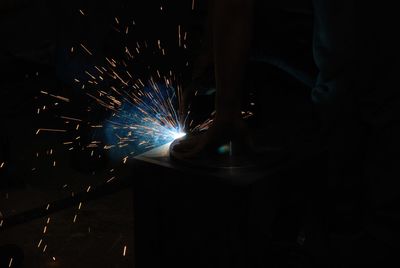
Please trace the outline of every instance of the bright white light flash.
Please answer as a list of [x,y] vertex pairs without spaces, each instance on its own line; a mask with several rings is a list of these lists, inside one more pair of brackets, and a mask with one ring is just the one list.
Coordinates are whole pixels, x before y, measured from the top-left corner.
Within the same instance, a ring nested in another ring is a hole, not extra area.
[[173,136],[174,140],[181,138],[187,135],[185,134],[187,133],[181,132],[176,132],[172,134],[174,135]]

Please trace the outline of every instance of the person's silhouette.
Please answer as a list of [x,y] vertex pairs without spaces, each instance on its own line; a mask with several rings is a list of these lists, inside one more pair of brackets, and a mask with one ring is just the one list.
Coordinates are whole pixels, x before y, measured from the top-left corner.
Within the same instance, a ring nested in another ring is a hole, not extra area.
[[[329,0],[325,1],[313,0],[314,26],[313,55],[318,72],[311,96],[321,120],[328,149],[328,173],[319,186],[323,197],[319,202],[328,222],[326,229],[329,234],[338,234],[340,245],[347,245],[348,249],[361,248],[371,250],[380,243],[393,246],[393,240],[388,239],[389,234],[400,233],[393,225],[399,214],[399,191],[393,174],[399,174],[396,159],[390,156],[391,147],[400,149],[398,139],[394,138],[393,130],[398,134],[400,97],[393,84],[399,61],[398,44],[394,29],[396,15],[393,6],[353,0]],[[212,21],[212,47],[214,60],[216,87],[215,109],[216,113],[214,121],[208,132],[178,141],[172,150],[186,158],[193,158],[215,152],[217,147],[229,141],[233,141],[247,145],[251,144],[246,125],[241,116],[241,100],[245,66],[251,45],[255,0],[214,0],[213,4]],[[361,255],[351,265],[360,262]],[[381,161],[376,157],[376,153],[381,154]]]

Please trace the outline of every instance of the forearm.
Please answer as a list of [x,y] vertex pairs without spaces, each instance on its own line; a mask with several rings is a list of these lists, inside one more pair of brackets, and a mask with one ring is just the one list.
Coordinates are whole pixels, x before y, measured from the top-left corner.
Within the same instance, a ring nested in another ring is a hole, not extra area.
[[245,67],[247,60],[251,42],[252,36],[253,8],[253,0],[215,0],[214,7],[214,24],[213,39],[216,82],[217,89],[216,100],[216,105],[217,119],[225,121],[234,120],[240,117],[242,92]]

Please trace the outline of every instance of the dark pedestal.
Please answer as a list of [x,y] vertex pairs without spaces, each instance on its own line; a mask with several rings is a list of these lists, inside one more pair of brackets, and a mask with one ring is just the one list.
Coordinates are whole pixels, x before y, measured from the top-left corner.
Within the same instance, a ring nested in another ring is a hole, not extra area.
[[279,169],[257,170],[208,170],[185,168],[170,161],[168,155],[168,145],[136,157],[135,174],[133,186],[135,227],[135,253],[136,267],[241,267],[257,267],[249,264],[264,253],[259,251],[269,243],[261,237],[268,234],[276,208],[279,193],[275,174]]

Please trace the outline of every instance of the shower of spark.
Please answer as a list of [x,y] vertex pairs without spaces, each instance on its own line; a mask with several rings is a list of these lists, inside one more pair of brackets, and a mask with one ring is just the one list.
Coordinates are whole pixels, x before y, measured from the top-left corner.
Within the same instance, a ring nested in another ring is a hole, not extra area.
[[146,151],[155,147],[166,144],[185,135],[183,125],[183,121],[178,112],[180,94],[177,94],[175,88],[155,83],[151,81],[149,86],[145,87],[134,92],[125,94],[124,101],[120,102],[119,106],[116,110],[106,122],[104,126],[108,143],[120,150],[127,151],[122,148],[126,148],[128,153],[134,154]]
[[[102,122],[96,124],[83,119],[68,115],[59,115],[66,125],[65,129],[53,128],[41,128],[37,130],[36,134],[43,132],[68,132],[76,137],[62,142],[71,151],[79,148],[91,150],[91,157],[95,148],[106,150],[113,159],[121,159],[125,164],[128,159],[153,148],[167,144],[186,135],[186,132],[198,132],[207,130],[212,123],[215,113],[202,123],[198,124],[191,121],[187,126],[186,121],[191,113],[183,114],[183,97],[181,84],[179,80],[180,74],[176,75],[172,70],[162,72],[157,67],[147,66],[147,75],[131,71],[144,64],[137,61],[146,52],[163,58],[167,53],[160,39],[155,42],[139,41],[132,47],[124,46],[123,51],[123,56],[117,59],[110,57],[106,57],[102,65],[95,65],[85,71],[86,78],[74,79],[76,85],[86,92],[87,96],[94,101],[94,107],[102,106],[108,113],[108,117],[104,118]],[[85,141],[89,144],[82,144],[81,137],[77,131],[85,123],[93,130],[92,141]],[[177,25],[178,39],[177,46],[187,50],[187,33],[182,25]],[[69,103],[71,99],[42,90],[42,95]],[[89,47],[81,43],[80,48],[88,57],[92,57],[94,54]],[[128,28],[120,24],[119,19],[115,18],[118,26],[127,30],[117,30],[124,35],[128,35]],[[252,112],[243,112],[243,118],[251,116]],[[67,127],[76,122],[76,128]],[[70,53],[75,53],[73,47]],[[37,111],[45,110],[45,107]]]
[[[102,122],[95,124],[74,116],[65,115],[59,116],[66,123],[77,122],[76,128],[73,133],[77,131],[81,125],[88,124],[97,134],[92,135],[93,140],[85,147],[91,150],[95,148],[106,150],[111,157],[121,159],[126,163],[127,159],[151,149],[171,142],[186,135],[184,128],[188,115],[182,115],[182,90],[179,79],[180,75],[175,75],[172,70],[161,71],[153,66],[147,66],[147,75],[132,70],[144,64],[137,61],[145,52],[158,55],[162,59],[167,53],[162,44],[162,40],[158,40],[154,43],[139,41],[132,47],[124,46],[123,51],[123,56],[117,59],[110,57],[106,57],[102,65],[93,66],[85,71],[86,78],[74,79],[76,85],[86,92],[87,96],[94,101],[94,107],[102,106],[108,112],[108,116]],[[82,147],[80,136],[62,142],[72,150]],[[186,49],[187,33],[182,26],[178,24],[179,45]],[[125,30],[117,30],[124,35],[128,35],[128,26],[122,26],[118,18],[114,18],[118,27]],[[80,44],[81,51],[89,57],[94,55],[90,47]],[[42,91],[42,94],[67,102],[69,99],[58,95],[54,95],[46,91]],[[62,129],[42,128],[37,130],[37,134],[43,131],[66,132]],[[73,48],[70,53],[75,53]],[[93,138],[98,135],[101,138]]]
[[[175,74],[173,70],[160,70],[161,66],[143,66],[142,55],[152,55],[161,61],[169,53],[168,46],[164,46],[164,40],[140,41],[123,48],[123,55],[117,59],[106,57],[100,65],[91,66],[84,72],[85,76],[78,74],[74,81],[79,88],[93,101],[89,107],[78,107],[83,118],[74,113],[68,108],[72,106],[77,107],[75,99],[54,93],[52,89],[47,89],[40,91],[41,97],[49,101],[37,107],[36,112],[40,116],[50,113],[61,121],[52,126],[44,126],[35,130],[37,136],[58,135],[62,141],[58,148],[42,148],[34,154],[36,159],[42,158],[53,169],[59,169],[62,163],[56,159],[56,149],[60,156],[67,151],[89,151],[92,159],[100,159],[104,150],[113,158],[124,163],[130,158],[159,146],[167,144],[186,135],[186,132],[199,132],[207,130],[213,122],[215,111],[210,117],[200,124],[193,120],[187,122],[190,112],[183,114],[182,88],[180,79],[181,73]],[[37,248],[55,262],[57,258],[52,255],[52,245],[48,246],[48,239],[51,222],[49,217],[43,224]],[[179,24],[176,31],[177,35],[176,44],[181,50],[189,49],[188,36],[185,25]],[[78,43],[69,49],[72,57],[82,52],[88,57],[98,56],[91,49],[90,44]],[[116,17],[114,30],[123,35],[128,35],[136,25],[135,20],[126,25]],[[109,184],[119,179],[116,171],[120,165],[113,165],[99,184]],[[90,111],[90,118],[99,111],[98,107],[103,107],[108,113],[100,122],[86,118],[85,113]],[[63,181],[61,189],[69,196],[74,197],[76,191],[69,181]],[[75,213],[71,220],[71,224],[79,224],[80,211],[82,207],[81,201]],[[81,186],[79,190],[88,193],[96,188],[97,184]],[[0,169],[7,168],[8,162],[0,160]],[[191,10],[197,9],[197,1],[192,0]],[[86,17],[91,13],[80,9],[79,13]],[[243,112],[243,118],[251,117],[252,112]],[[127,256],[127,246],[124,244],[122,256]],[[32,172],[38,172],[42,167],[32,167]],[[97,155],[93,154],[95,149],[101,152]],[[134,72],[143,67],[146,71]],[[0,227],[3,227],[3,219],[0,219]],[[50,209],[50,202],[46,207],[46,211]],[[185,67],[190,67],[187,60]],[[87,232],[92,233],[89,226]]]

